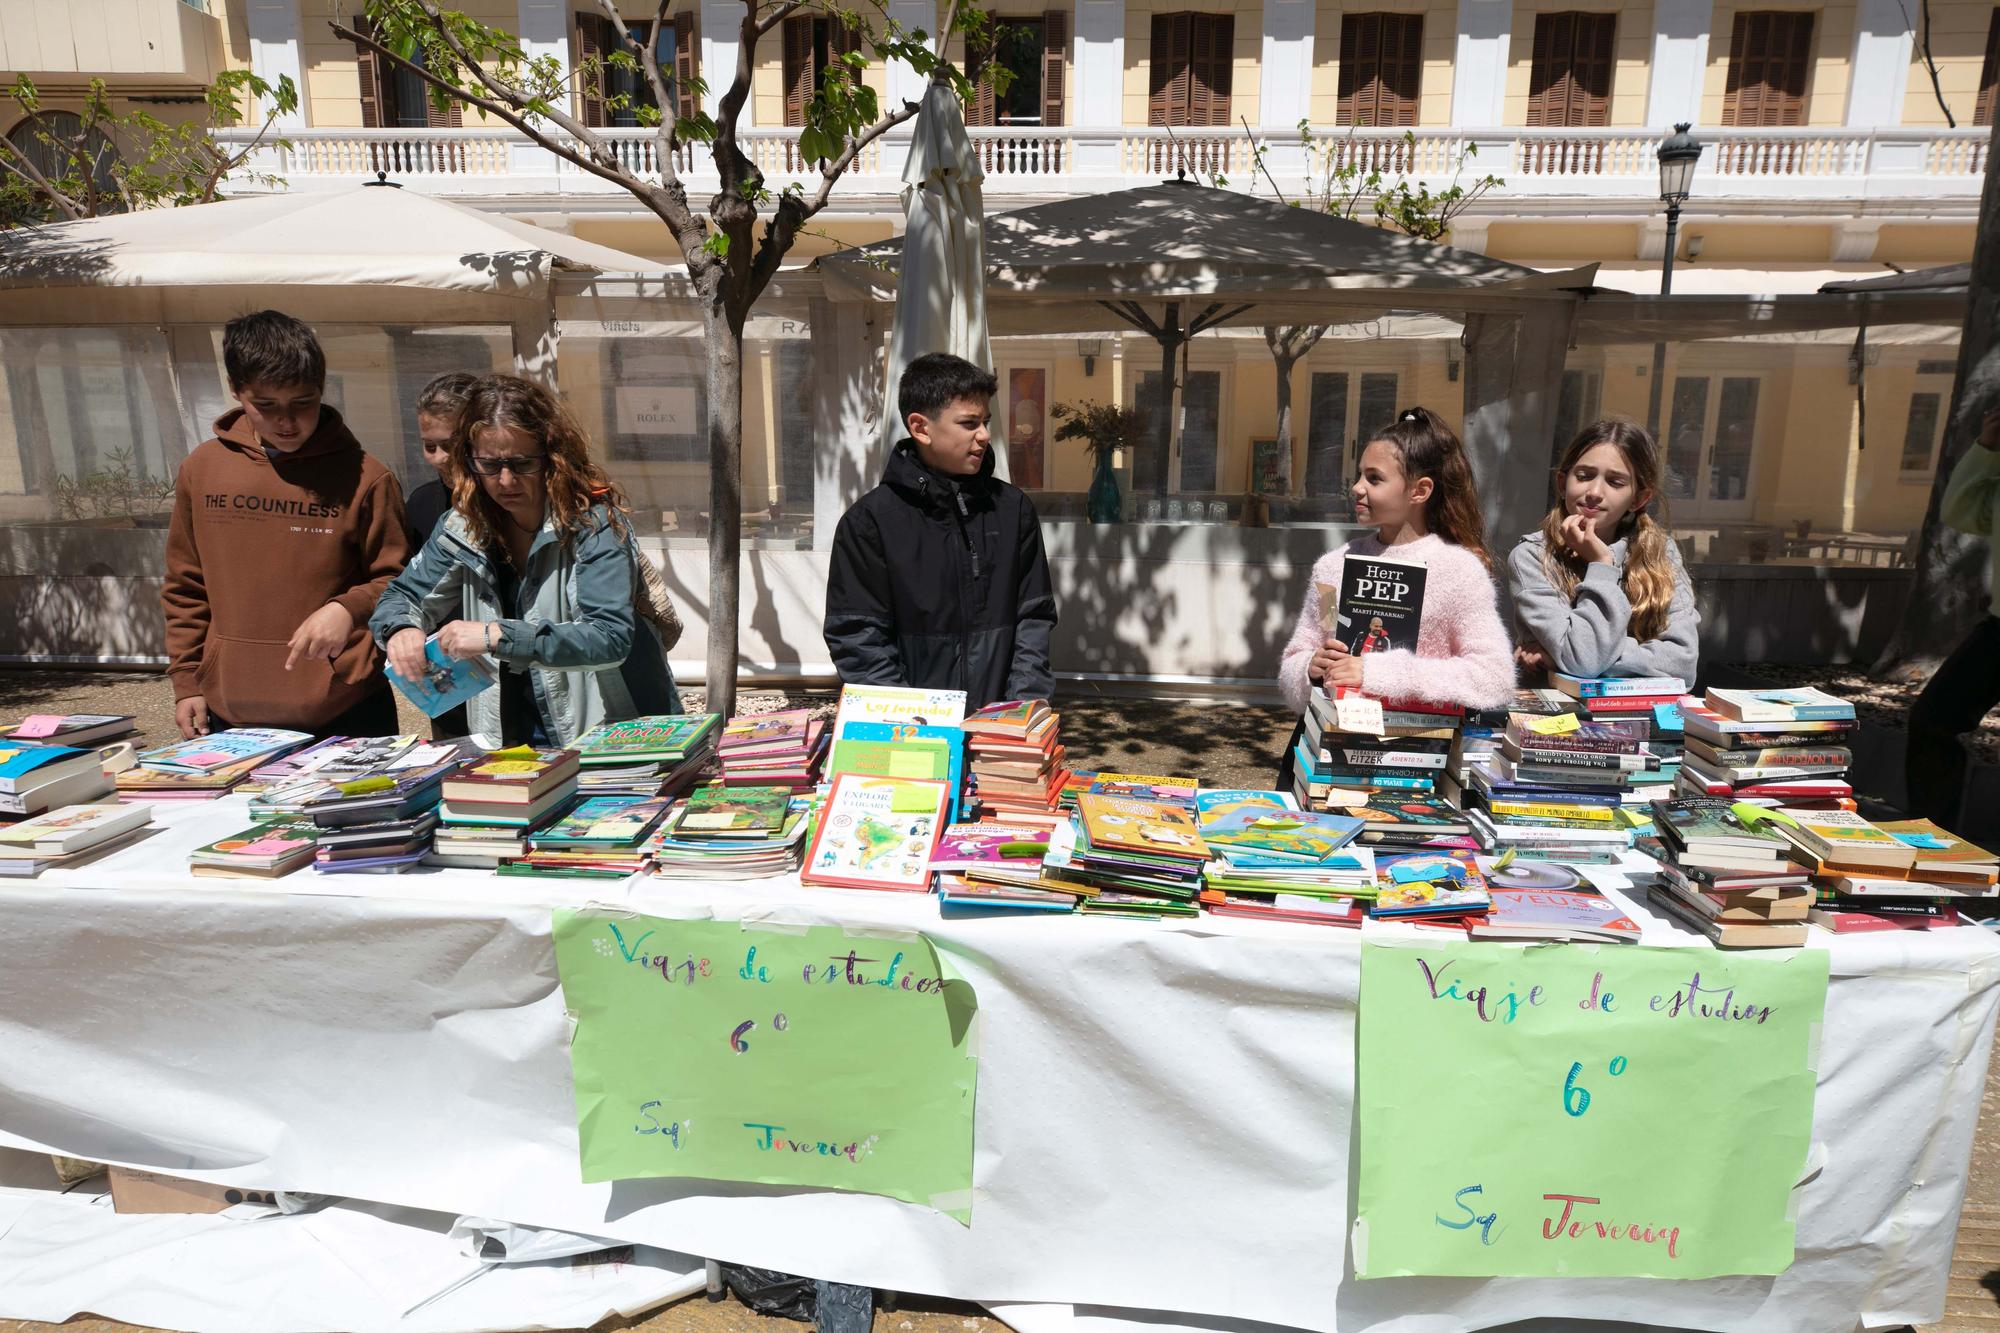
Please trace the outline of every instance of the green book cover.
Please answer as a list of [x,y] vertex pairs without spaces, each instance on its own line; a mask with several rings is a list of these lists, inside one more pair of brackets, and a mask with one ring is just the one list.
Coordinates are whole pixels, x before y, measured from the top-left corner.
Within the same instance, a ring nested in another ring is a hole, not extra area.
[[834,745],[826,775],[850,774],[919,780],[950,781],[951,746],[943,739],[915,738],[900,741],[838,740]]
[[679,759],[720,728],[721,716],[713,713],[675,715],[653,715],[602,724],[579,738],[575,746],[582,764],[610,764],[656,758]]
[[712,786],[694,789],[688,796],[675,818],[673,829],[675,835],[742,836],[776,835],[783,829],[792,796],[792,789],[784,787],[737,787]]

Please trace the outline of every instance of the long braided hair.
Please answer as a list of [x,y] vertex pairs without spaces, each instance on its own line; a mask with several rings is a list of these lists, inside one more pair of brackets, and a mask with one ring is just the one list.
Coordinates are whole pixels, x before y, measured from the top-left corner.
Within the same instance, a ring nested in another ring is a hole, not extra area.
[[[1589,424],[1571,441],[1554,472],[1558,501],[1545,518],[1542,529],[1545,540],[1541,560],[1544,573],[1566,600],[1572,600],[1585,571],[1585,561],[1564,546],[1561,528],[1567,514],[1562,495],[1565,478],[1585,453],[1603,443],[1615,446],[1624,457],[1640,502],[1621,520],[1616,536],[1628,541],[1621,583],[1632,609],[1627,632],[1640,643],[1658,637],[1665,631],[1669,607],[1675,590],[1675,577],[1661,488],[1663,471],[1661,453],[1653,436],[1638,424],[1610,417]],[[1647,512],[1650,507],[1660,510],[1659,520]]]

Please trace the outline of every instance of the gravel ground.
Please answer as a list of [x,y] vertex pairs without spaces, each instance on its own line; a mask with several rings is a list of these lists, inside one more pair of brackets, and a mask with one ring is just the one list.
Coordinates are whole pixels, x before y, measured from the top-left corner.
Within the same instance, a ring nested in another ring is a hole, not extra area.
[[[1294,721],[1283,709],[1241,704],[1227,699],[1138,697],[1081,685],[1056,701],[1072,766],[1079,768],[1200,777],[1207,785],[1264,786],[1270,781]],[[1929,1327],[1950,1333],[2000,1329],[2000,1124],[2000,1060],[1989,1073],[1944,1322]],[[114,672],[0,672],[0,718],[35,711],[135,714],[147,740],[160,743],[173,736],[171,691],[158,675]],[[803,1326],[757,1315],[732,1299],[713,1304],[696,1297],[636,1319],[606,1321],[596,1330],[643,1330],[653,1333],[772,1333]],[[1757,666],[1735,668],[1778,684],[1814,684],[1855,700],[1870,721],[1899,727],[1914,689],[1871,681],[1856,673]],[[877,1312],[872,1333],[999,1333],[1005,1327],[973,1306],[912,1298],[899,1312]],[[804,706],[831,714],[835,698],[832,690],[747,692],[739,696],[739,709],[749,713]],[[63,1325],[0,1320],[0,1333],[112,1333],[132,1326],[82,1317]],[[1990,718],[1977,743],[1985,757],[2000,759],[2000,726]],[[404,727],[422,731],[422,719],[405,708]],[[685,690],[688,708],[701,707],[701,691]]]

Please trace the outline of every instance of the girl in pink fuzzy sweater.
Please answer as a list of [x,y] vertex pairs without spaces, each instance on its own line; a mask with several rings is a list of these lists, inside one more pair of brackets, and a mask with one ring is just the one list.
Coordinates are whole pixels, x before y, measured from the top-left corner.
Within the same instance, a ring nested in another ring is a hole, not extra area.
[[[1282,658],[1278,679],[1290,708],[1303,714],[1313,690],[1355,686],[1368,696],[1391,701],[1417,701],[1475,709],[1502,707],[1512,696],[1516,677],[1510,642],[1499,613],[1475,487],[1461,442],[1437,414],[1419,407],[1407,409],[1365,447],[1353,493],[1358,519],[1378,529],[1317,560],[1304,607]],[[1354,654],[1324,621],[1321,587],[1339,587],[1343,559],[1349,551],[1359,556],[1389,554],[1427,566],[1417,647]]]

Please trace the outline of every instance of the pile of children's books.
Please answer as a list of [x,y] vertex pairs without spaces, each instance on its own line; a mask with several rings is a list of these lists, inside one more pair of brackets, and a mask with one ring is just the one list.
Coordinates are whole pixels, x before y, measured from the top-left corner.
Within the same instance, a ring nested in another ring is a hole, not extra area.
[[936,843],[949,823],[954,792],[946,782],[922,778],[905,778],[850,772],[835,775],[817,822],[800,876],[802,884],[922,892],[931,888],[931,859]]
[[1376,893],[1368,914],[1376,918],[1467,923],[1487,913],[1491,901],[1486,882],[1473,853],[1458,851],[1383,854],[1376,861]]
[[584,796],[559,818],[529,836],[529,853],[499,866],[502,875],[539,875],[596,878],[621,878],[644,870],[648,861],[646,842],[673,802],[667,797],[626,795]]
[[1836,932],[1959,925],[1970,915],[1991,916],[1996,905],[1996,856],[1923,819],[1875,824],[1851,811],[1786,809],[1770,812],[1770,826],[1792,844],[1794,856],[1812,876],[1814,892],[1813,920]]
[[1845,776],[1853,758],[1848,743],[1857,721],[1853,704],[1812,687],[1764,690],[1708,689],[1702,704],[1684,704],[1685,754],[1678,785],[1684,795],[1720,797],[1789,809],[1854,809],[1853,790]]
[[780,875],[798,870],[813,804],[812,797],[784,786],[740,787],[714,785],[696,788],[658,825],[640,847],[655,874],[673,879],[740,880]]
[[1214,857],[1205,868],[1200,905],[1217,914],[1357,927],[1364,915],[1359,901],[1373,898],[1376,889],[1374,852],[1353,842],[1365,826],[1363,820],[1341,813],[1301,811],[1291,793],[1253,790],[1201,790],[1195,795],[1198,831]]
[[149,801],[168,799],[212,800],[228,794],[261,766],[312,741],[309,733],[273,728],[235,728],[141,752],[134,767],[118,774],[115,787],[121,799]]
[[942,907],[946,910],[1029,911],[1072,911],[1081,899],[1096,892],[1091,886],[1054,880],[1046,876],[1044,863],[1054,838],[1070,839],[1066,821],[1059,829],[1043,821],[984,820],[976,823],[954,824],[945,829],[932,854],[929,867],[935,874]]
[[722,732],[718,747],[723,783],[728,786],[783,787],[795,792],[810,792],[817,784],[827,745],[827,722],[812,717],[809,710],[799,709],[763,714],[733,716]]
[[122,803],[65,806],[0,828],[0,876],[21,878],[37,876],[43,869],[75,867],[133,843],[149,832],[151,806]]
[[719,715],[708,713],[648,716],[601,724],[578,738],[573,748],[578,756],[577,792],[587,795],[675,796],[693,785],[712,756],[721,722]]
[[1059,733],[1059,716],[1040,700],[996,703],[967,716],[962,727],[966,737],[967,763],[972,779],[968,802],[983,819],[1020,819],[1048,825],[1062,819],[1061,795],[1069,777]]
[[1049,879],[1090,889],[1078,904],[1082,913],[1147,916],[1196,916],[1197,900],[1209,851],[1199,832],[1191,806],[1170,800],[1146,800],[1095,790],[1080,795],[1073,845],[1052,844],[1046,863]]
[[579,762],[575,749],[536,749],[526,746],[494,751],[449,776],[443,783],[440,821],[428,863],[455,866],[492,868],[529,854],[531,836],[566,813],[576,794]]
[[1334,791],[1432,796],[1440,792],[1440,780],[1447,772],[1463,711],[1455,708],[1403,702],[1383,703],[1349,691],[1333,699],[1315,691],[1303,721],[1303,729],[1293,754],[1294,791],[1306,808],[1326,808]]
[[1755,806],[1740,806],[1725,798],[1698,797],[1656,801],[1653,806],[1654,823],[1662,856],[1661,867],[1650,890],[1650,900],[1664,915],[1706,935],[1720,947],[1784,947],[1803,943],[1813,892],[1804,868],[1793,859],[1793,846],[1780,832],[1781,824]]
[[959,820],[963,783],[966,735],[962,728],[966,699],[963,691],[850,685],[843,688],[833,727],[826,776],[829,781],[841,775],[940,782],[947,792],[947,823]]
[[98,749],[23,742],[0,742],[0,818],[26,818],[68,806],[92,802],[112,793],[114,781],[106,775]]

